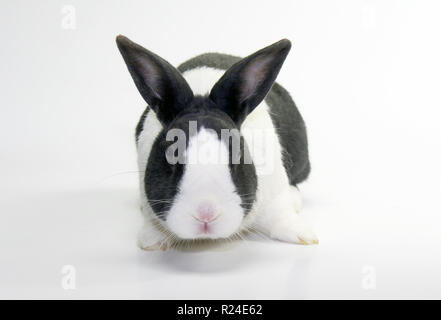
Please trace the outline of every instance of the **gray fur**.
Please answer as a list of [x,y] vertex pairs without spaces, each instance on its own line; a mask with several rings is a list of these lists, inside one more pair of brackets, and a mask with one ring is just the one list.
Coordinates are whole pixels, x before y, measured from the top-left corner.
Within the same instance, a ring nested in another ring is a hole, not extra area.
[[188,60],[180,65],[177,69],[182,73],[203,66],[217,69],[226,70],[230,68],[234,64],[240,61],[242,58],[226,54],[216,53],[205,53]]
[[[301,115],[289,93],[281,86],[275,82],[272,88],[264,99],[270,108],[270,115],[274,125],[276,128],[280,143],[284,151],[283,160],[286,171],[291,184],[296,185],[306,179],[310,172],[310,165],[308,151],[308,144],[305,124]],[[227,70],[234,64],[242,59],[239,57],[218,53],[207,53],[195,57],[181,64],[177,69],[182,73],[189,70],[204,66],[223,70]]]

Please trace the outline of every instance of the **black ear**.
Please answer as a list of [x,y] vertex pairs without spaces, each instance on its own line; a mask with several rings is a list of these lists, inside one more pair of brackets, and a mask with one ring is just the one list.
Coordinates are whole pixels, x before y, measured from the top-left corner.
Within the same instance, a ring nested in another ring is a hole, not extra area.
[[193,98],[193,94],[189,86],[178,70],[171,65],[165,60],[123,36],[119,35],[116,39],[117,45],[124,59],[130,73],[141,95],[156,113],[159,120],[165,124],[169,123],[178,113],[188,106]]
[[228,114],[239,126],[244,121],[246,117],[265,97],[271,88],[291,47],[291,41],[284,39],[258,51],[234,64],[222,77],[214,86],[210,93],[210,97],[216,104],[220,108]]

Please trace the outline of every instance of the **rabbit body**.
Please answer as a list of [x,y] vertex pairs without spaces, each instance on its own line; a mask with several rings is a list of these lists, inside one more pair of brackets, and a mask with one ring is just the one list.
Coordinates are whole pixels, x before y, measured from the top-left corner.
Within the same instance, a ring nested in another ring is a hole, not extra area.
[[[278,240],[295,243],[310,244],[319,242],[317,237],[299,215],[302,203],[297,185],[307,178],[310,168],[305,124],[296,106],[287,91],[274,81],[286,54],[275,67],[275,74],[265,75],[271,66],[261,67],[265,63],[272,63],[269,57],[254,63],[259,58],[242,58],[216,53],[206,53],[184,62],[177,69],[184,80],[179,79],[179,83],[186,82],[193,95],[191,99],[191,107],[180,108],[175,116],[164,115],[149,104],[136,127],[136,138],[140,176],[141,206],[145,222],[139,234],[139,246],[144,249],[164,249],[183,239],[219,239],[230,238],[245,231],[258,231]],[[171,129],[183,128],[187,142],[185,153],[186,162],[181,168],[181,172],[168,175],[180,177],[163,186],[165,178],[159,171],[168,171],[169,164],[157,165],[165,150],[159,151],[157,145]],[[226,129],[237,129],[246,146],[241,152],[242,157],[249,153],[253,164],[231,164],[232,152],[220,137],[220,132]],[[236,94],[237,78],[252,79],[260,77],[264,79],[239,88],[247,93],[246,97],[254,107],[241,114],[229,109],[235,100],[230,96]],[[224,165],[190,164],[192,157],[200,158],[200,150],[195,146],[202,146],[225,161]],[[124,46],[121,51],[142,95],[142,88],[132,70]],[[267,91],[259,95],[254,92],[267,81]],[[153,94],[148,90],[146,101],[151,103]],[[192,122],[197,123],[194,135],[190,133]],[[273,53],[266,48],[261,50],[267,56]],[[281,53],[280,44],[274,44],[280,46],[274,56]],[[224,100],[229,101],[221,108]]]

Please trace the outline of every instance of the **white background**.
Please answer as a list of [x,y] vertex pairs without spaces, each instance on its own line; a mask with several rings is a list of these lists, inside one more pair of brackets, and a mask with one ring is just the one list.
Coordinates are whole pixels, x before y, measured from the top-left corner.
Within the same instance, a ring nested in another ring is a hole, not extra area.
[[[441,113],[440,76],[441,72],[440,5],[438,1],[205,1],[11,1],[0,3],[0,136],[0,298],[289,298],[441,298],[441,137],[439,125]],[[114,42],[116,34],[123,34],[177,65],[200,52],[215,51],[244,56],[285,37],[293,41],[293,48],[277,80],[291,92],[308,125],[312,166],[311,178],[301,186],[305,202],[303,215],[313,224],[321,245],[308,247],[271,241],[240,242],[221,249],[190,252],[143,252],[136,247],[135,236],[140,223],[134,137],[134,128],[145,106],[128,73]],[[76,272],[76,290],[63,290],[63,265],[74,265]],[[76,20],[75,30],[63,28],[64,5],[74,5]]]

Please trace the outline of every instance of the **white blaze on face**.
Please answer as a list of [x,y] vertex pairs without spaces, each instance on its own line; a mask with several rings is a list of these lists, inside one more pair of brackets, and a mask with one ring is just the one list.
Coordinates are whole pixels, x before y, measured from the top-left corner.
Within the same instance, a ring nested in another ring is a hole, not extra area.
[[186,152],[186,162],[184,172],[179,185],[179,191],[166,219],[166,223],[169,229],[182,239],[206,238],[223,238],[228,237],[238,231],[244,216],[244,209],[240,206],[241,199],[237,192],[231,176],[229,165],[229,151],[227,147],[218,137],[216,133],[202,127],[195,136],[191,137]]

